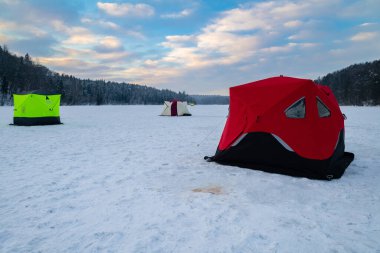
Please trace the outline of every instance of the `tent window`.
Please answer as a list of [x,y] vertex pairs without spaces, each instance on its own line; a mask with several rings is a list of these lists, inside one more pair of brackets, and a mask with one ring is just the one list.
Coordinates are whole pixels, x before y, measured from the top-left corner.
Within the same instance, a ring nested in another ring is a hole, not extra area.
[[305,118],[305,111],[306,113],[305,106],[305,98],[303,97],[294,103],[289,107],[285,110],[285,113],[288,118],[297,118],[295,119]]
[[317,97],[317,105],[319,117],[329,117],[331,115],[330,111],[326,105]]

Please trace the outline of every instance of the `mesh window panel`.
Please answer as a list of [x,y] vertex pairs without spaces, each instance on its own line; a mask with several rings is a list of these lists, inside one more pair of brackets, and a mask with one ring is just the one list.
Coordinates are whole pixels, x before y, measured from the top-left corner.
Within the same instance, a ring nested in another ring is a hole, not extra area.
[[288,108],[285,112],[286,116],[289,118],[295,118],[299,119],[301,118],[305,118],[305,111],[306,113],[305,106],[305,98],[303,98],[297,101]]
[[318,97],[317,100],[317,105],[319,117],[329,117],[331,113],[330,112],[330,111],[324,103],[323,105],[323,103]]

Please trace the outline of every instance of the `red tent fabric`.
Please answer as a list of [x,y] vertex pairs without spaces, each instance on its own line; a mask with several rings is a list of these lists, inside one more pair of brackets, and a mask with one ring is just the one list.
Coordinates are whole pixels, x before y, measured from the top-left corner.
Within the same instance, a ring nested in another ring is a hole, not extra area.
[[176,116],[178,115],[177,108],[177,100],[172,100],[171,109],[171,116]]
[[340,178],[354,158],[354,154],[345,151],[344,130],[344,117],[332,92],[327,86],[316,84],[312,80],[279,76],[241,85],[230,88],[230,112],[217,149],[215,155],[211,157],[205,156],[206,161],[214,161],[221,164],[230,165],[288,175],[306,177],[314,179],[327,179]]
[[354,158],[354,153],[345,152],[344,127],[344,116],[340,110],[338,103],[332,92],[327,86],[319,85],[308,79],[304,79],[280,76],[249,83],[230,88],[230,102],[229,115],[217,149],[215,155],[211,157],[205,156],[206,161],[213,161],[221,164],[235,166],[300,177],[305,177],[313,179],[325,179],[329,180],[341,177]]
[[[340,131],[344,128],[344,119],[336,99],[330,89],[326,86],[315,84],[312,80],[287,77],[274,77],[229,88],[230,90],[230,112],[219,144],[218,149],[222,151],[228,148],[241,136],[246,133],[255,132],[263,132],[273,134],[277,136],[299,155],[305,158],[322,160],[330,157],[333,153],[338,140]],[[306,114],[304,118],[288,118],[284,111],[295,102],[301,98],[305,99]],[[329,117],[319,117],[317,107],[317,99],[327,106],[331,114]]]

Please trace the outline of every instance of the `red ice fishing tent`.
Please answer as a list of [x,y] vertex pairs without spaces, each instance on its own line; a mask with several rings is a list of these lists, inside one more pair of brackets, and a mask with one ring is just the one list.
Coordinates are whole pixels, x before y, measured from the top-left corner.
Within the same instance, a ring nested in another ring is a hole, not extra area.
[[177,100],[174,100],[170,101],[165,101],[163,110],[161,114],[161,116],[191,116],[190,112],[188,110],[187,106],[187,102],[182,102]]
[[241,85],[230,88],[230,111],[215,156],[204,158],[222,164],[233,165],[277,173],[319,179],[327,179],[340,178],[355,156],[351,153],[345,152],[344,133],[344,116],[340,110],[338,103],[329,87],[317,84],[310,80],[279,76]]

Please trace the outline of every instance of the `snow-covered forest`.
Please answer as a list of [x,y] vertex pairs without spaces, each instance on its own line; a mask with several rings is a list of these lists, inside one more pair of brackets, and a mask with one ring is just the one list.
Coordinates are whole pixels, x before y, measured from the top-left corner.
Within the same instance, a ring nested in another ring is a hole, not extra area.
[[341,70],[329,74],[316,80],[317,83],[321,83],[330,86],[341,105],[380,105],[380,59],[375,61],[358,64],[355,64]]

